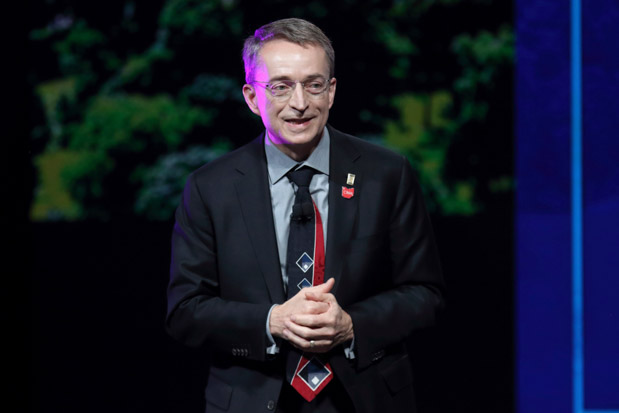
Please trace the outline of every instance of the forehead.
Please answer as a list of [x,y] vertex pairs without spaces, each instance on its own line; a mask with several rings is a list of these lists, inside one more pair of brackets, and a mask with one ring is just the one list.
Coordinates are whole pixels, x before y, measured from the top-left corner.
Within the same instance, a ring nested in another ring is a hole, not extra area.
[[265,76],[269,79],[276,77],[299,79],[318,74],[328,77],[329,71],[328,60],[325,52],[320,46],[309,44],[303,46],[283,40],[274,40],[264,44],[259,53],[259,58],[256,63],[256,74],[261,77]]

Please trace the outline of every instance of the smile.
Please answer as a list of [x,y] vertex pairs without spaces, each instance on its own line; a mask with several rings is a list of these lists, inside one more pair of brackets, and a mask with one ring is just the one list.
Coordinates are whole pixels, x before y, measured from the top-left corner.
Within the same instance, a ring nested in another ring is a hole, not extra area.
[[304,126],[308,124],[312,119],[313,118],[301,118],[299,119],[286,119],[286,122],[291,125],[298,126]]
[[303,131],[311,125],[311,123],[314,118],[312,117],[308,117],[310,118],[303,118],[295,119],[297,118],[286,119],[285,121],[288,128],[291,132],[301,132]]

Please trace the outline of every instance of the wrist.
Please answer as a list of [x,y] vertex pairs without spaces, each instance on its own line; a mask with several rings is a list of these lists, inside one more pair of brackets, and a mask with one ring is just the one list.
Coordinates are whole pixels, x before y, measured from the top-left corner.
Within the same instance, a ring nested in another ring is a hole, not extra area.
[[277,304],[272,308],[269,320],[269,330],[272,336],[282,338],[283,336],[283,322],[281,314],[282,310],[280,305]]
[[344,311],[343,312],[345,319],[345,323],[346,327],[345,332],[345,341],[353,340],[354,336],[354,328],[353,326],[352,319],[348,313]]

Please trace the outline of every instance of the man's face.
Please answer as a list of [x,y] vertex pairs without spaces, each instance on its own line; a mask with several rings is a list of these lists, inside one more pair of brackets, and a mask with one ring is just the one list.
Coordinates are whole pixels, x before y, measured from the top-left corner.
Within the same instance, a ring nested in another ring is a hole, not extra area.
[[[307,156],[319,141],[328,119],[329,111],[334,101],[336,81],[332,79],[329,88],[321,95],[312,95],[304,91],[301,84],[296,84],[291,96],[287,98],[273,97],[267,89],[256,84],[244,86],[243,91],[247,103],[252,111],[261,117],[272,142],[286,152],[290,151]],[[283,40],[276,40],[266,43],[261,49],[255,70],[255,81],[272,83],[277,80],[305,81],[319,76],[328,79],[329,75],[329,66],[325,51],[319,46],[309,45],[305,47]]]

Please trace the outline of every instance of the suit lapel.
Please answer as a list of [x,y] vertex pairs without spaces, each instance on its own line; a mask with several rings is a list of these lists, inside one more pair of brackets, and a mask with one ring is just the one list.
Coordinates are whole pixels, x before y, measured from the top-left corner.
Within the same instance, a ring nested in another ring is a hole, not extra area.
[[281,303],[285,300],[275,233],[270,195],[267,166],[264,153],[263,140],[264,135],[262,135],[249,144],[243,160],[236,167],[236,171],[242,176],[236,182],[235,186],[243,217],[254,251],[269,292],[272,303]]
[[[235,184],[238,200],[240,204],[245,225],[271,299],[273,303],[280,303],[285,301],[274,226],[266,160],[264,153],[263,140],[264,134],[249,144],[242,160],[235,168],[240,177]],[[327,245],[325,261],[325,277],[335,277],[334,293],[337,289],[342,279],[342,257],[351,238],[357,217],[358,203],[363,185],[362,171],[356,162],[360,155],[356,147],[341,133],[329,126],[331,140],[330,153],[329,192],[328,196],[329,206],[329,216],[327,232]],[[355,189],[354,196],[348,199],[342,196],[342,187]],[[349,173],[355,174],[355,185],[347,185],[347,177]]]
[[[341,133],[330,127],[329,132],[331,140],[330,155],[329,192],[328,196],[329,206],[329,216],[327,232],[327,243],[325,273],[326,278],[335,277],[334,293],[342,280],[342,271],[343,255],[352,236],[352,232],[357,218],[358,204],[363,183],[361,167],[356,162],[360,155],[356,147]],[[342,187],[347,188],[354,188],[354,195],[348,199],[342,196]],[[349,173],[356,175],[354,185],[347,185],[347,178]]]

